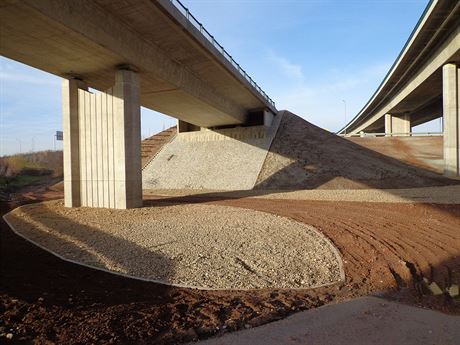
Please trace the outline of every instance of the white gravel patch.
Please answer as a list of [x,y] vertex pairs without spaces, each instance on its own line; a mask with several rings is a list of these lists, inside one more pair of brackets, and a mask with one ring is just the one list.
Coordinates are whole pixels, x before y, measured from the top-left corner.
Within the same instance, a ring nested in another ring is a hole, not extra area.
[[83,208],[64,208],[62,201],[52,201],[23,206],[12,211],[5,218],[20,235],[68,260],[74,260],[91,266],[145,279],[159,281],[169,284],[212,289],[293,288],[308,288],[335,283],[343,279],[342,263],[338,252],[327,238],[312,227],[286,218],[258,211],[225,206],[199,204],[153,207],[128,210],[118,210]]

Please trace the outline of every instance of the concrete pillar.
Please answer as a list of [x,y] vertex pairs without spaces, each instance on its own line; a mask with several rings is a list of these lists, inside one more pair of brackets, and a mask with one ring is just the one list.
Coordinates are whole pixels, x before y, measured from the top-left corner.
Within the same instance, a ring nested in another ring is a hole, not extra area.
[[264,126],[269,127],[272,125],[274,119],[274,115],[271,111],[267,110],[264,110],[264,115],[263,113],[264,118],[263,120]]
[[177,133],[181,133],[195,131],[199,131],[204,129],[200,127],[184,121],[178,119],[177,122]]
[[447,64],[443,66],[443,114],[444,134],[443,138],[444,158],[444,175],[455,177],[460,175],[460,99],[460,73],[459,68],[454,64]]
[[115,84],[113,91],[113,97],[117,100],[114,104],[114,137],[115,181],[115,203],[117,209],[133,208],[142,206],[141,146],[140,107],[140,87],[138,74],[129,70],[120,70],[116,72]]
[[385,114],[385,119],[384,117],[385,123],[385,136],[391,136],[392,134],[392,115],[390,114]]
[[411,131],[410,116],[409,114],[405,114],[397,116],[390,114],[385,114],[385,136],[405,136],[410,135]]
[[134,72],[129,70],[118,70],[116,74],[114,87],[106,91],[95,94],[87,91],[81,82],[74,80],[63,80],[63,118],[64,140],[64,182],[65,205],[69,207],[81,206],[115,208],[122,209],[142,206],[142,186],[140,146],[141,142],[140,127],[140,95],[138,75]]
[[80,144],[79,139],[80,133],[78,107],[78,88],[86,90],[86,85],[81,81],[76,79],[62,80],[62,102],[63,124],[63,160],[64,186],[65,196],[64,201],[66,207],[81,207],[80,178]]

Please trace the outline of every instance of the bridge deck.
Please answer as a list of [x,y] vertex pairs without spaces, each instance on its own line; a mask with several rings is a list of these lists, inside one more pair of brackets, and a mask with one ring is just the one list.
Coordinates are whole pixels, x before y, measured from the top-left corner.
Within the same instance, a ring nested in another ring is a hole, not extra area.
[[207,40],[170,1],[130,0],[59,1],[49,0],[36,1],[32,0],[16,1],[12,0],[0,4],[1,40],[0,51],[2,55],[62,77],[79,76],[91,87],[103,91],[114,84],[114,71],[119,64],[130,64],[139,70],[141,81],[141,105],[203,127],[234,124],[240,124],[246,121],[249,110],[263,108],[275,109],[274,105]]

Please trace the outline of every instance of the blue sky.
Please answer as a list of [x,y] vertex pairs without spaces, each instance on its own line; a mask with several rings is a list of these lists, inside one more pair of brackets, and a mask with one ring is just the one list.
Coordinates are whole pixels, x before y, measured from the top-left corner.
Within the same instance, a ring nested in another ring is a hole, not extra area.
[[[346,103],[347,120],[351,119],[364,105],[376,89],[402,48],[429,0],[329,0],[305,1],[283,0],[226,0],[184,0],[182,1],[276,103],[277,109],[288,109],[313,123],[331,131],[339,130],[345,123],[344,99]],[[52,149],[54,145],[53,134],[62,128],[61,119],[60,78],[7,59],[0,56],[0,156],[21,151]],[[143,108],[142,113],[142,133],[143,137],[159,131],[174,124],[176,120]],[[439,124],[424,125],[421,129],[439,130]],[[57,149],[63,145],[58,141]]]

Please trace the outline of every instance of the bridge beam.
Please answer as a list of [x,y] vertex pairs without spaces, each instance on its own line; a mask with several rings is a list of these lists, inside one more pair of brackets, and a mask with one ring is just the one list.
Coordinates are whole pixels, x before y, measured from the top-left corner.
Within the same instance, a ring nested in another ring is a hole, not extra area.
[[115,77],[115,85],[107,91],[94,94],[87,91],[85,85],[79,80],[64,80],[62,86],[64,145],[64,183],[65,205],[69,207],[77,207],[81,206],[114,208],[121,209],[138,207],[142,205],[142,189],[140,143],[140,124],[139,79],[137,74],[129,70],[118,70]]
[[409,114],[405,114],[397,116],[390,114],[385,114],[385,136],[406,136],[410,135],[411,129],[411,123]]
[[443,66],[443,112],[444,134],[444,174],[447,176],[460,176],[460,68],[455,64],[450,63]]

